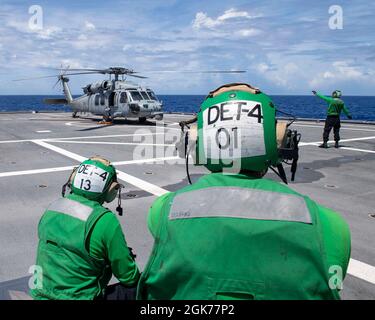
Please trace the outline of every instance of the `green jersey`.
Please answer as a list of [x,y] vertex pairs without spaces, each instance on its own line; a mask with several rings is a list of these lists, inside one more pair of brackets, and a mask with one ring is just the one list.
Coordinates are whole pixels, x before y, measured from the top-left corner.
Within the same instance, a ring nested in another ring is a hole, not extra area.
[[138,286],[138,299],[334,299],[339,299],[339,288],[331,285],[336,272],[340,272],[345,277],[350,257],[350,234],[348,226],[341,216],[333,211],[317,204],[307,197],[297,193],[285,185],[266,179],[254,179],[244,175],[227,175],[220,173],[213,173],[205,176],[192,185],[158,198],[151,207],[148,219],[148,226],[155,240],[154,247]]
[[131,257],[118,219],[111,211],[101,206],[98,202],[89,200],[81,196],[71,194],[52,203],[41,218],[38,229],[39,241],[37,260],[36,264],[42,271],[41,281],[31,292],[32,298],[37,299],[93,299],[102,296],[113,274],[124,286],[133,286],[137,283],[139,276],[139,271],[135,262]]
[[342,100],[338,98],[334,98],[322,95],[323,94],[317,93],[316,94],[317,96],[322,99],[328,103],[328,107],[327,114],[329,116],[340,116],[342,110],[344,112],[346,116],[350,117],[351,115],[349,111]]

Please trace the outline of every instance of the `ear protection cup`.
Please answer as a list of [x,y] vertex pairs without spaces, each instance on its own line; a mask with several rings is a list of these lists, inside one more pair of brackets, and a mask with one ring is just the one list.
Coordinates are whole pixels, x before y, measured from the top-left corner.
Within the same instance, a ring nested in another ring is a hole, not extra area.
[[342,94],[340,90],[336,90],[332,93],[332,97],[335,98],[339,98],[343,95]]
[[76,174],[78,167],[75,167],[71,173],[69,178],[68,181],[68,186],[70,187],[72,184]]
[[107,191],[105,197],[105,202],[109,203],[113,201],[115,199],[119,189],[121,188],[121,183],[120,185],[117,181],[113,181],[115,182],[112,182]]
[[276,125],[276,132],[277,146],[279,150],[285,143],[287,130],[287,122],[283,121],[278,121]]

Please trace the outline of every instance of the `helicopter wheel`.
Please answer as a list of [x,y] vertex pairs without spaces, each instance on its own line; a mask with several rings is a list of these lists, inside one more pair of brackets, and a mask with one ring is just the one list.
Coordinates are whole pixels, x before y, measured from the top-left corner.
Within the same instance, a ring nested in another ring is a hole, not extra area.
[[146,122],[147,118],[145,117],[140,117],[139,119],[139,123],[143,123]]
[[77,112],[73,112],[72,114],[72,118],[77,118]]

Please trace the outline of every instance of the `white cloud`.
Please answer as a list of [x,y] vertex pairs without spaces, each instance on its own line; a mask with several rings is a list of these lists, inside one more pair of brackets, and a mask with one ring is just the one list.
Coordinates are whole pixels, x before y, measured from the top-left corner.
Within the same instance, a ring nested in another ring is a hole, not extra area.
[[268,64],[264,63],[260,63],[256,65],[255,68],[259,73],[263,73],[268,71],[270,70],[270,66]]
[[213,29],[213,28],[224,24],[227,20],[238,19],[251,19],[255,18],[260,17],[260,15],[256,16],[252,16],[246,11],[239,11],[233,8],[227,10],[221,15],[214,19],[208,16],[206,13],[202,12],[198,12],[192,24],[194,29],[199,29],[204,28]]
[[31,34],[35,34],[37,38],[45,40],[49,40],[62,31],[62,29],[56,26],[44,27],[41,29],[34,29],[30,28],[27,22],[22,22],[15,20],[11,20],[7,22],[6,26],[11,28],[19,32],[24,33]]
[[94,31],[96,28],[96,26],[92,23],[88,21],[85,21],[85,30],[90,31]]
[[350,82],[354,81],[361,80],[369,82],[374,82],[374,79],[370,75],[372,71],[370,70],[363,71],[363,69],[359,67],[351,65],[351,61],[335,61],[330,65],[329,70],[322,72],[318,73],[309,83],[310,87],[312,88],[325,85],[332,85],[338,82]]
[[288,59],[280,55],[268,54],[267,57],[269,61],[268,63],[264,62],[261,62],[251,67],[259,74],[257,75],[265,79],[271,83],[285,89],[293,89],[300,79],[304,77],[303,70],[297,63],[289,61]]
[[46,40],[50,40],[51,39],[56,35],[62,31],[62,29],[61,28],[52,26],[53,27],[48,28],[44,28],[40,30],[33,31],[31,31],[36,33],[38,38]]
[[262,32],[258,29],[252,28],[248,29],[242,29],[237,31],[236,34],[237,34],[242,37],[250,37],[255,36],[260,34]]

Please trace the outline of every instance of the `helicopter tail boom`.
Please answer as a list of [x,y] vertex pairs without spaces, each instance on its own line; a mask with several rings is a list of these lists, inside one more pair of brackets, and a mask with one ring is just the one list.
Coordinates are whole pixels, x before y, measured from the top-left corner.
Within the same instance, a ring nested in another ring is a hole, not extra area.
[[62,81],[64,96],[65,94],[65,98],[69,104],[73,102],[73,98],[69,87],[67,83],[69,82],[69,78],[63,77],[65,76],[60,76],[60,80]]

